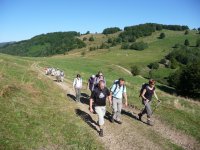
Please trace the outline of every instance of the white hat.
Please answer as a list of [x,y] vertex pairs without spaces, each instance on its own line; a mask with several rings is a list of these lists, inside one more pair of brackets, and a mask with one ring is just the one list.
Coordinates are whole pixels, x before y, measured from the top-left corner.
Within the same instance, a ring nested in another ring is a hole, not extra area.
[[95,78],[95,75],[92,75],[92,78]]

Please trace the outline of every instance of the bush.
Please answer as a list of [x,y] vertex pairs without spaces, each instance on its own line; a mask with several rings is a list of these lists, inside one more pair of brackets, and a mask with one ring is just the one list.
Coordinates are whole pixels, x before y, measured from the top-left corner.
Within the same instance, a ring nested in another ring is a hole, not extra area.
[[176,44],[172,47],[175,48],[180,48],[181,46],[181,44]]
[[148,44],[143,42],[135,42],[137,43],[133,43],[130,47],[130,49],[139,50],[143,50],[147,48],[148,48]]
[[86,52],[84,50],[82,53],[81,51],[81,56],[85,56],[86,54]]
[[171,59],[170,67],[171,69],[175,69],[179,67],[179,64],[176,59],[172,58],[174,59]]
[[196,42],[196,47],[200,47],[200,39],[197,39]]
[[165,65],[167,63],[166,59],[161,59],[160,62],[161,64]]
[[92,35],[89,39],[89,41],[94,41],[94,37]]
[[190,44],[188,39],[186,39],[184,43],[185,46],[189,46]]
[[190,33],[189,32],[187,29],[184,34],[186,35]]
[[171,85],[176,88],[177,91],[180,95],[193,97],[195,98],[199,98],[200,96],[200,60],[199,62],[190,64],[185,67],[180,69],[170,76],[168,81],[170,84]]
[[105,43],[102,43],[99,48],[102,49],[108,49],[109,47],[110,46]]
[[113,42],[112,38],[108,38],[108,41],[106,42],[111,43]]
[[96,47],[91,47],[90,46],[89,51],[93,51],[96,50]]
[[121,31],[121,29],[117,27],[110,27],[112,28],[107,28],[103,30],[102,34],[111,34],[115,33],[119,31]]
[[139,75],[140,71],[139,67],[135,65],[131,67],[131,72],[133,76]]
[[129,43],[124,43],[121,45],[121,49],[129,49]]
[[83,41],[86,41],[88,39],[85,37],[84,36]]
[[153,63],[151,63],[147,66],[151,69],[158,69],[159,67],[159,63],[155,62]]
[[164,39],[165,37],[165,33],[161,33],[159,37],[160,39]]

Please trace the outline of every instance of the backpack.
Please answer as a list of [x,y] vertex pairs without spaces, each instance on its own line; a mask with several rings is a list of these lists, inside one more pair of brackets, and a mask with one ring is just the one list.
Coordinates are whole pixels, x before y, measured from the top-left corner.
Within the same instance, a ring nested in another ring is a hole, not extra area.
[[[117,85],[119,85],[119,80],[115,80],[113,84],[114,86],[115,84],[115,88],[113,92],[111,93],[115,93],[115,92],[117,88]],[[123,91],[124,93],[125,86],[124,84],[123,87]],[[111,85],[110,92],[112,88],[112,87]]]
[[146,83],[143,83],[141,88],[140,91],[139,97],[141,97],[144,89],[150,84]]
[[64,72],[62,70],[61,72],[61,76],[64,76]]

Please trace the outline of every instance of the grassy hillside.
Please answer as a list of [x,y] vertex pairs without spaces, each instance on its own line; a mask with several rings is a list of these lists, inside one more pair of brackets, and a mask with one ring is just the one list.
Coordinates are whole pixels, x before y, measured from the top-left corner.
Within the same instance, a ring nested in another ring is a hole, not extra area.
[[[184,31],[178,31],[162,30],[154,32],[151,36],[148,36],[139,38],[135,41],[143,41],[149,45],[148,48],[142,51],[129,50],[122,50],[120,45],[114,46],[107,49],[97,49],[91,52],[89,48],[99,46],[110,38],[116,38],[121,32],[107,35],[99,34],[80,35],[79,39],[87,38],[85,42],[87,46],[83,48],[74,50],[67,53],[50,57],[30,58],[9,56],[1,54],[0,57],[0,111],[1,115],[0,136],[0,149],[48,149],[52,148],[67,149],[104,149],[100,141],[95,138],[90,132],[90,128],[79,118],[77,118],[74,111],[75,107],[68,99],[66,101],[66,95],[50,81],[36,72],[32,66],[36,62],[43,68],[48,66],[57,67],[65,71],[67,80],[72,82],[78,72],[82,75],[84,83],[84,92],[89,93],[86,89],[86,84],[88,79],[91,75],[96,73],[100,70],[103,71],[107,81],[107,87],[111,86],[114,80],[120,77],[125,77],[126,81],[129,104],[133,104],[136,108],[140,109],[143,107],[138,96],[142,84],[148,80],[140,76],[132,76],[116,65],[130,69],[132,65],[138,65],[141,69],[141,73],[144,77],[148,77],[149,70],[146,66],[153,62],[158,62],[163,58],[171,51],[173,46],[178,43],[184,43],[185,39],[189,40],[191,46],[195,46],[195,42],[200,36],[194,31],[190,31],[189,35],[184,35]],[[186,135],[191,136],[200,144],[200,129],[199,127],[200,123],[199,119],[200,115],[200,103],[173,95],[175,90],[163,84],[157,83],[156,87],[158,96],[162,101],[161,105],[154,114],[155,118],[164,124],[166,124],[172,128],[177,130]],[[167,149],[180,149],[174,145],[162,137],[157,133],[147,127],[143,127],[140,122],[133,122],[135,128],[146,132],[142,134],[148,135],[148,138],[161,145]],[[165,68],[162,66],[151,73],[157,78],[161,78],[166,77],[176,70]],[[166,36],[163,40],[158,38],[162,31]],[[87,40],[92,36],[94,37],[94,41]],[[154,101],[153,107],[157,104]],[[39,50],[36,46],[34,50]]]
[[51,81],[38,74],[32,67],[33,61],[26,59],[4,55],[0,55],[0,123],[0,149],[102,149],[102,147],[89,132],[89,127],[84,124],[81,119],[78,119],[75,114],[72,102],[66,99],[66,98],[62,91],[55,86]]

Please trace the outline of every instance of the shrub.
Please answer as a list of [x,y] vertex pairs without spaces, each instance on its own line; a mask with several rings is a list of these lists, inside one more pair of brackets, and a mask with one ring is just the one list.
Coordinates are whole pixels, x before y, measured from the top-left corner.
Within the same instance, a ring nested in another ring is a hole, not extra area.
[[117,27],[110,27],[112,28],[107,28],[103,30],[102,34],[111,34],[115,33],[119,31],[121,31],[121,29]]
[[83,41],[86,41],[88,39],[85,37],[84,36]]
[[121,45],[121,49],[129,49],[129,43],[124,43]]
[[159,37],[160,39],[164,39],[165,37],[165,33],[161,33]]
[[89,41],[94,41],[94,37],[92,35],[89,39]]
[[185,46],[189,46],[190,44],[188,39],[186,39],[184,43]]
[[131,72],[133,76],[139,75],[140,71],[139,67],[135,65],[134,64],[131,68]]
[[148,44],[143,42],[135,42],[137,43],[133,43],[130,47],[130,49],[139,50],[143,50],[147,48],[148,48]]
[[196,47],[200,47],[200,39],[197,39],[196,42]]
[[190,33],[189,32],[187,29],[184,34],[186,35]]
[[147,66],[151,69],[158,69],[159,67],[159,63],[155,62],[153,63],[151,63]]

